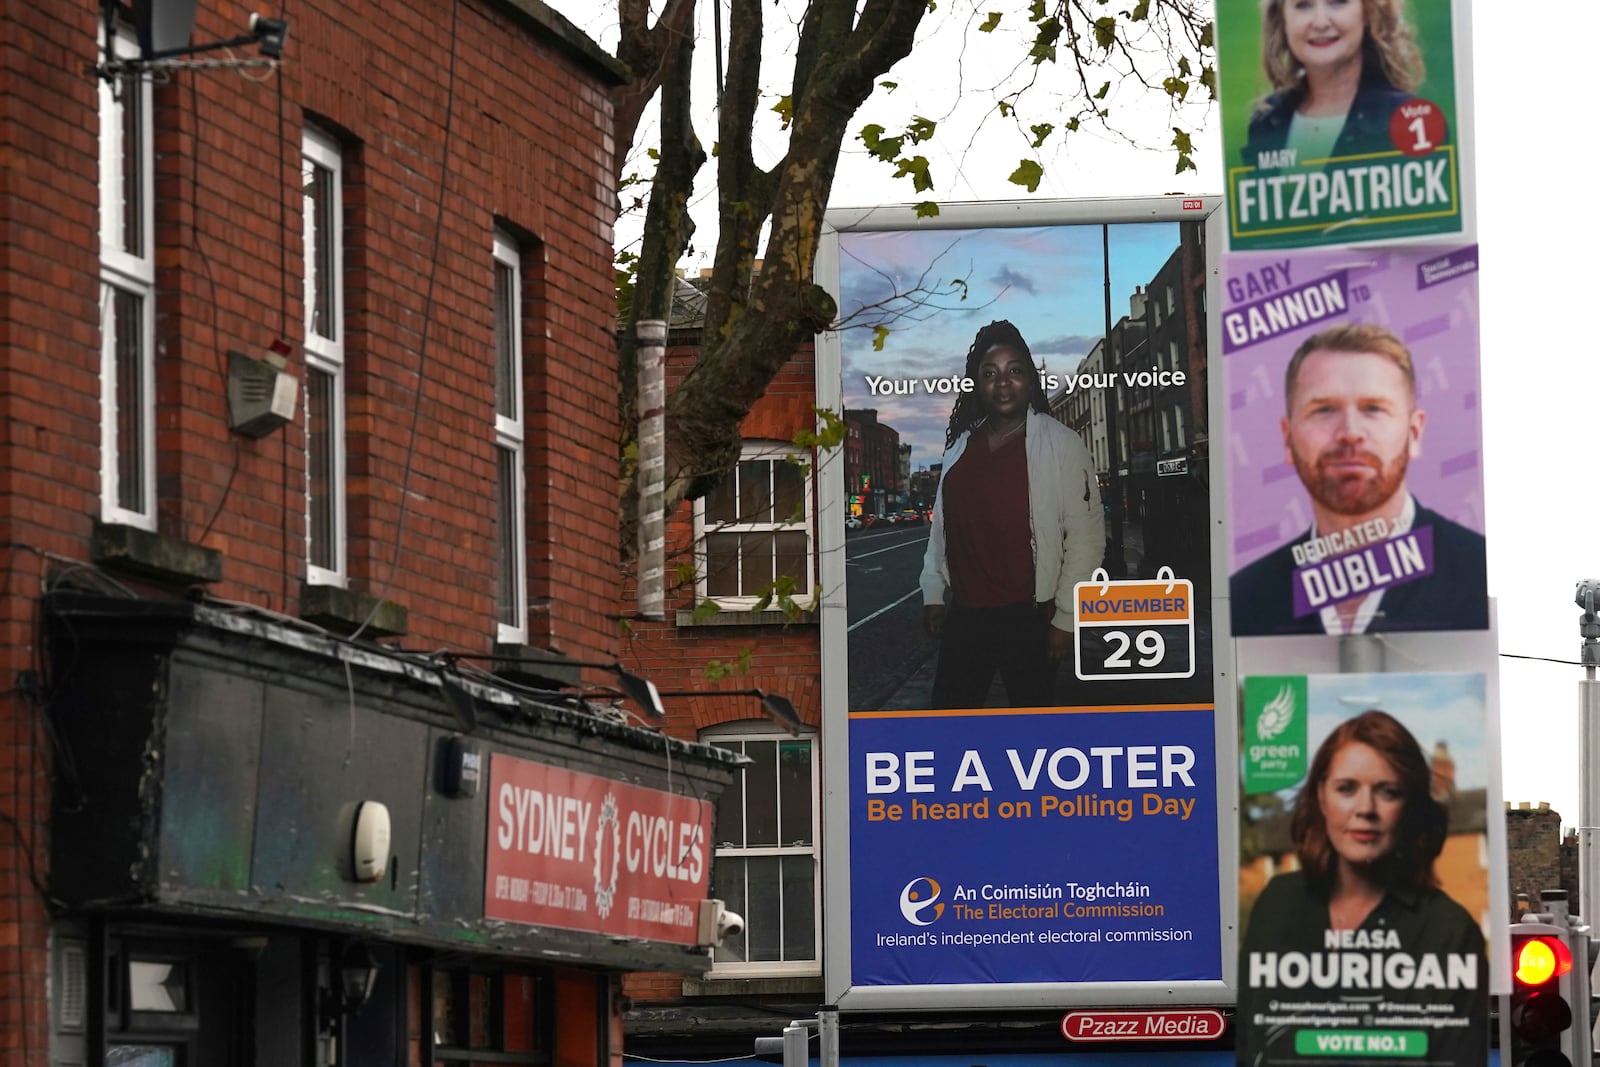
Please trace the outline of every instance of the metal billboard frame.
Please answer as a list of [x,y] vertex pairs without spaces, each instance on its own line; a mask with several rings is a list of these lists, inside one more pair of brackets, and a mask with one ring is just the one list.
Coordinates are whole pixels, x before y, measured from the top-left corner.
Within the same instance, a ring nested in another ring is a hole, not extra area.
[[[820,640],[822,656],[823,922],[824,1003],[846,1010],[893,1011],[1044,1008],[1097,1005],[1214,1005],[1234,1003],[1238,952],[1238,869],[1237,678],[1227,599],[1226,464],[1213,464],[1210,491],[1214,721],[1221,979],[1216,981],[946,984],[853,987],[851,961],[850,783],[847,676],[838,666],[847,662],[844,464],[824,462],[817,467]],[[1201,221],[1205,227],[1209,429],[1220,428],[1226,400],[1216,362],[1220,359],[1222,299],[1220,261],[1226,243],[1226,209],[1221,195],[987,202],[941,204],[937,217],[919,219],[911,205],[830,209],[825,218],[815,269],[816,282],[840,298],[840,233],[862,231],[963,229]],[[823,410],[843,411],[842,347],[837,331],[820,334],[816,346],[816,403]]]

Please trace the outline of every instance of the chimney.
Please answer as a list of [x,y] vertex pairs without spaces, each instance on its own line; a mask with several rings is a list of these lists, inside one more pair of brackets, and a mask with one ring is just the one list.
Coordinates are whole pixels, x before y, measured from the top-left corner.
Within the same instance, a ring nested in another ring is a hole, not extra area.
[[1137,286],[1134,293],[1130,297],[1130,318],[1136,321],[1142,321],[1145,317],[1148,298],[1142,286]]

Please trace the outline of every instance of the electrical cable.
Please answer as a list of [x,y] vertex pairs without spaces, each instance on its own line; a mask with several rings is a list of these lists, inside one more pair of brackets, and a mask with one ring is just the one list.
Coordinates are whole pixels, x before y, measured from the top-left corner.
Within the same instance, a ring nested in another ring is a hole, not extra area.
[[427,285],[422,314],[418,359],[405,462],[398,499],[399,512],[387,576],[366,617],[350,636],[352,641],[360,637],[376,617],[393,586],[402,554],[403,540],[409,508],[410,483],[416,451],[416,435],[424,387],[428,379],[426,373],[433,322],[432,315],[440,256],[447,186],[450,173],[454,110],[456,99],[456,71],[459,51],[458,30],[461,0],[454,0],[451,6],[450,43],[443,135],[441,141],[441,170],[435,208],[436,213]]

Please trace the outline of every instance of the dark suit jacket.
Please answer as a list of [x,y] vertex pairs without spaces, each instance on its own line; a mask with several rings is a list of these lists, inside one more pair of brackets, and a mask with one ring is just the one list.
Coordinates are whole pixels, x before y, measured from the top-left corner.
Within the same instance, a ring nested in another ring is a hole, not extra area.
[[[1488,628],[1485,538],[1481,535],[1417,504],[1412,529],[1433,528],[1433,573],[1384,590],[1378,613],[1365,632],[1452,630],[1482,630]],[[1310,532],[1250,564],[1231,577],[1232,634],[1239,636],[1324,633],[1319,612],[1293,618],[1292,576],[1295,569],[1291,548],[1309,538]]]
[[[1413,99],[1413,95],[1394,88],[1380,72],[1375,75],[1369,69],[1352,103],[1332,152],[1333,158],[1395,151],[1395,146],[1389,134],[1391,117],[1400,105]],[[1244,164],[1257,167],[1259,152],[1280,150],[1285,147],[1293,117],[1304,96],[1298,89],[1275,92],[1264,101],[1251,118],[1247,143],[1242,152]]]

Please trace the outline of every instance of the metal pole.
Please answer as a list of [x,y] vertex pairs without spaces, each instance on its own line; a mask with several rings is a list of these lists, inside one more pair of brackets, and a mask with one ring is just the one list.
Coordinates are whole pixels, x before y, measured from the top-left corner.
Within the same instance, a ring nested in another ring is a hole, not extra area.
[[820,1067],[839,1067],[839,1049],[838,1010],[836,1006],[825,1005],[819,1008],[818,1014]]
[[665,438],[664,434],[666,321],[661,320],[642,320],[637,323],[638,466],[637,471],[637,606],[640,617],[656,620],[664,619],[664,507]]
[[1380,636],[1372,634],[1343,635],[1339,639],[1339,668],[1342,673],[1383,673],[1386,669],[1385,647]]
[[803,1022],[793,1022],[783,1029],[783,1067],[809,1067],[809,1029]]
[[1600,663],[1600,616],[1595,612],[1600,596],[1600,582],[1589,580],[1578,582],[1576,604],[1584,610],[1580,620],[1580,661],[1585,669],[1585,678],[1580,683],[1579,728],[1579,757],[1580,809],[1578,818],[1579,862],[1579,910],[1583,921],[1594,928],[1597,915],[1597,896],[1600,892],[1600,856],[1595,847],[1595,828],[1600,816],[1600,783],[1593,780],[1596,770],[1600,770],[1600,697],[1600,684],[1596,680],[1596,668]]

